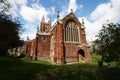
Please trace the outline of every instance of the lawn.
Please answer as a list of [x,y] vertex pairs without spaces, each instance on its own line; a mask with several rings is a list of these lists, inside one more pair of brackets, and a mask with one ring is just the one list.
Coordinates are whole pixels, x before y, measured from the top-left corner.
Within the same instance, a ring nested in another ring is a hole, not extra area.
[[97,56],[93,55],[92,57],[94,62],[92,63],[86,63],[82,64],[80,63],[72,64],[58,65],[54,65],[46,61],[35,60],[31,60],[26,58],[22,58],[8,57],[0,57],[0,80],[119,80],[120,69],[118,68],[102,68],[98,67],[97,62],[100,58],[100,56]]

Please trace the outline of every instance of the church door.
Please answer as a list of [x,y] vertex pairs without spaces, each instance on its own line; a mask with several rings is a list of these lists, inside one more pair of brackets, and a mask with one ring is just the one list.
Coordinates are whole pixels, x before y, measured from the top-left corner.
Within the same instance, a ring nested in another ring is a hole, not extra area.
[[84,60],[85,55],[84,50],[80,49],[79,51],[78,49],[78,61],[80,62]]

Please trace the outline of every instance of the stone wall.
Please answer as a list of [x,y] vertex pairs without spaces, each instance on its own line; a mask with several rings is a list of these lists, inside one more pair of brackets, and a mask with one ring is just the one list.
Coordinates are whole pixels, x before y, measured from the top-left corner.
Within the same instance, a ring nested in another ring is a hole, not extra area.
[[40,35],[38,36],[37,49],[37,57],[40,57],[38,58],[39,60],[41,56],[42,58],[45,57],[49,57],[50,55],[50,36],[48,35]]

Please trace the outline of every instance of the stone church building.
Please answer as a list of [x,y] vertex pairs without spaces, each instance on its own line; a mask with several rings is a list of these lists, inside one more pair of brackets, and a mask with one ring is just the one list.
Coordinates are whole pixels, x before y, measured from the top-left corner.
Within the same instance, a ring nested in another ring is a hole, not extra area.
[[89,62],[90,60],[90,56],[88,52],[89,48],[86,41],[86,37],[84,23],[84,19],[82,19],[82,22],[79,22],[79,21],[72,11],[71,9],[71,13],[70,13],[62,19],[59,19],[59,14],[58,12],[57,20],[54,25],[51,26],[51,21],[45,22],[44,17],[43,15],[43,17],[40,24],[40,29],[37,29],[36,38],[28,42],[27,45],[26,51],[27,55],[31,56],[33,58],[31,59],[47,60],[51,62],[56,64],[60,64],[76,62]]

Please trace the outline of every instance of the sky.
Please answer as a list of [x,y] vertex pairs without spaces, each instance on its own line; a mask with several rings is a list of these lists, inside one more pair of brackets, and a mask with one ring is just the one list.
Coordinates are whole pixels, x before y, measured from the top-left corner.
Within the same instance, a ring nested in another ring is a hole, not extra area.
[[92,41],[96,39],[95,35],[97,35],[103,24],[109,23],[107,21],[115,23],[120,23],[120,1],[118,0],[7,0],[12,4],[12,8],[10,13],[15,17],[18,17],[20,22],[21,22],[22,26],[24,30],[25,31],[21,33],[23,34],[20,34],[21,39],[27,40],[27,35],[30,39],[34,39],[36,35],[37,27],[40,26],[40,23],[43,16],[44,16],[46,23],[50,18],[52,25],[56,21],[57,15],[58,10],[60,13],[60,17],[61,19],[70,13],[70,12],[72,8],[75,15],[81,23],[83,17],[83,19],[84,19],[86,35],[86,37],[88,41]]

